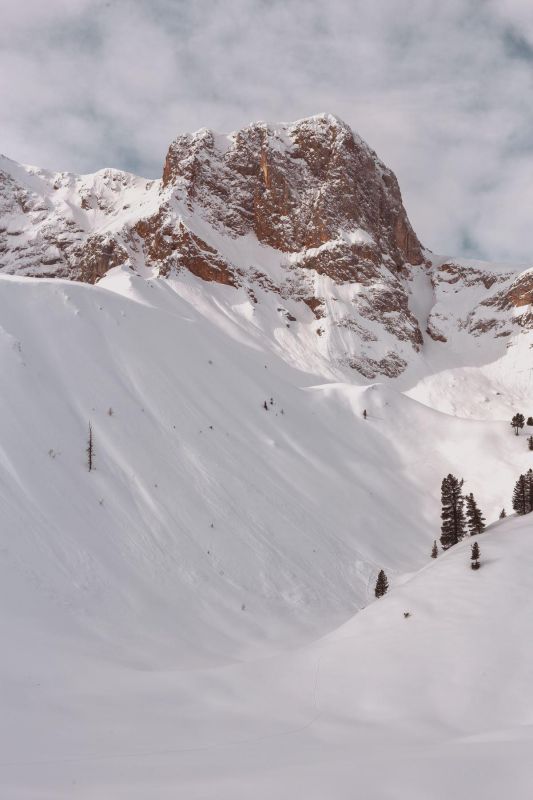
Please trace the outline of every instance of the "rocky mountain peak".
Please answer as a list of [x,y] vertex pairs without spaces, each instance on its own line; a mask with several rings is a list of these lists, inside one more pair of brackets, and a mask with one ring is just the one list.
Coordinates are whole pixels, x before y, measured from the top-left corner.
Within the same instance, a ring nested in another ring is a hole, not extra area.
[[428,341],[442,348],[457,331],[469,338],[486,335],[502,341],[519,327],[531,327],[531,275],[509,267],[431,257],[422,247],[408,220],[395,175],[348,125],[329,113],[275,125],[259,121],[226,136],[206,129],[177,137],[168,150],[161,180],[147,180],[112,168],[83,176],[25,167],[0,156],[0,272],[33,276],[59,277],[94,283],[114,267],[144,276],[177,277],[176,286],[192,277],[230,287],[229,305],[245,309],[250,318],[265,315],[264,329],[274,346],[307,354],[307,362],[334,376],[353,369],[369,380],[381,375],[396,377],[405,370]]
[[[361,261],[384,261],[399,268],[405,263],[420,264],[424,259],[421,246],[408,220],[395,176],[377,157],[375,153],[341,120],[331,114],[322,114],[289,124],[271,125],[256,123],[228,136],[221,136],[204,129],[195,134],[178,137],[170,146],[163,172],[163,186],[174,188],[178,198],[187,203],[190,209],[199,208],[213,226],[235,236],[254,233],[259,241],[283,252],[293,253],[318,248],[328,242],[338,242],[343,254],[342,275],[348,277],[350,265],[356,270]],[[336,253],[328,258],[321,257],[319,266],[323,269],[338,257]]]

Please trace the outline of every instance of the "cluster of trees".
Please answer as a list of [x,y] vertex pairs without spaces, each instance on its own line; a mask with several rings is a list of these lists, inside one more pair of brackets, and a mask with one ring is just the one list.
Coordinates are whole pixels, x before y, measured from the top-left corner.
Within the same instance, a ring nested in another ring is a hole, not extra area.
[[[442,510],[441,515],[441,534],[440,541],[443,551],[453,546],[466,537],[481,534],[485,528],[485,519],[472,493],[462,495],[463,481],[450,474],[442,480],[441,491]],[[530,468],[525,474],[520,475],[513,492],[512,503],[513,510],[520,515],[533,512],[533,469]],[[375,593],[378,598],[387,592],[388,584],[383,569],[378,576]],[[524,415],[520,413],[515,413],[510,423],[517,436],[526,423]],[[479,545],[476,541],[471,548],[471,568],[477,570],[480,565],[479,561],[480,555]],[[435,539],[430,555],[434,559],[438,557],[438,547]],[[533,451],[533,434],[528,439],[528,448]],[[533,416],[527,418],[527,426],[533,426]],[[505,518],[506,512],[502,509],[500,519]]]
[[[440,541],[444,551],[460,541],[467,535],[471,536],[481,534],[485,528],[485,519],[472,493],[462,496],[463,481],[450,474],[443,479],[441,486],[441,499],[442,503],[441,520],[442,520]],[[432,558],[435,550],[436,541],[432,553]]]
[[[441,499],[442,503],[441,520],[442,520],[440,542],[444,551],[456,544],[467,536],[474,536],[483,533],[485,526],[485,520],[472,492],[463,496],[462,489],[464,481],[450,474],[443,479],[441,486]],[[375,594],[377,598],[382,596],[388,591],[388,582],[385,572],[380,570],[375,587]],[[476,541],[472,546],[471,553],[471,568],[477,570],[480,566],[480,554],[479,545]],[[529,500],[528,512],[533,510],[533,471],[529,470],[528,496]],[[436,539],[432,545],[431,555],[434,559],[438,557],[438,547]],[[520,476],[525,480],[528,476]],[[501,510],[504,517],[505,512]]]
[[[523,414],[518,412],[513,415],[510,424],[514,431],[518,437],[520,431],[526,423],[528,426],[533,426],[533,417],[529,416],[527,419],[527,423]],[[528,448],[533,451],[533,436],[529,436],[527,442],[528,440]]]

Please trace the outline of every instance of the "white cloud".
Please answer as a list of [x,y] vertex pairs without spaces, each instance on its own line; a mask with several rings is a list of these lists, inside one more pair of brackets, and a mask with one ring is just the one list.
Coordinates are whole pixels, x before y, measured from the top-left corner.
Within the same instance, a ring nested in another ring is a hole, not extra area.
[[532,112],[533,20],[529,2],[517,0],[371,0],[67,0],[3,0],[0,33],[0,149],[17,160],[84,172],[111,164],[152,175],[160,173],[167,145],[178,133],[203,126],[229,131],[254,119],[291,119],[329,109],[351,123],[398,175],[412,221],[423,242],[436,251],[478,253],[492,258],[529,259],[529,187],[533,161]]

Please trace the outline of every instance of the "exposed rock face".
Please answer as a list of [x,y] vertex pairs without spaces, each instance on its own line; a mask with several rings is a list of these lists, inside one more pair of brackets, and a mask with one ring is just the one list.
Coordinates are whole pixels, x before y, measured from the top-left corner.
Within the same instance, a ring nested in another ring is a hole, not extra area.
[[[478,335],[490,331],[500,337],[516,323],[529,327],[532,277],[449,260],[433,266],[409,223],[395,176],[348,126],[332,115],[321,115],[284,125],[257,123],[226,137],[206,130],[178,137],[170,146],[160,181],[149,181],[110,168],[85,177],[24,167],[0,156],[0,271],[14,274],[61,277],[93,283],[115,266],[163,277],[190,273],[204,281],[231,286],[255,306],[273,297],[281,325],[312,327],[314,348],[335,367],[354,369],[367,378],[399,375],[424,344],[423,329],[434,342],[446,343],[450,327]],[[428,317],[419,321],[413,310],[414,279],[421,274],[436,298]],[[473,299],[466,312],[451,310],[449,297],[470,292]],[[507,313],[517,306],[524,307],[522,314]]]
[[[255,124],[225,139],[222,146],[211,131],[180,137],[170,146],[163,173],[163,186],[174,186],[178,195],[192,209],[199,204],[213,228],[238,236],[253,232],[259,241],[283,252],[295,253],[316,249],[329,242],[335,242],[343,261],[343,280],[350,279],[349,267],[357,267],[358,263],[387,261],[400,268],[404,263],[421,264],[424,260],[420,244],[407,219],[396,178],[377,158],[374,152],[343,123],[329,114],[274,128],[262,124]],[[333,269],[333,259],[323,259],[319,254],[307,257],[306,266],[313,267],[315,258],[325,272]],[[360,232],[350,240],[351,232]]]

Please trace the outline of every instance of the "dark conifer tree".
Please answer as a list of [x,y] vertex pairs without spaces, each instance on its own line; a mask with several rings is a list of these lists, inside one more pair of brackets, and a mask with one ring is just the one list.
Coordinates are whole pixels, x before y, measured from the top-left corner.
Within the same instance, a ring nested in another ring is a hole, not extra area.
[[517,437],[520,429],[524,427],[525,421],[524,415],[520,413],[516,413],[513,417],[510,424],[514,429]]
[[466,496],[466,514],[468,530],[471,536],[482,533],[485,527],[485,519],[477,505],[474,497],[472,493]]
[[436,559],[438,556],[438,548],[436,540],[433,543],[433,544],[431,552],[431,558]]
[[527,423],[525,423],[529,426],[533,426],[533,417],[529,416],[527,419]]
[[441,490],[442,508],[441,517],[442,521],[440,542],[444,550],[452,546],[462,539],[465,535],[465,526],[463,500],[461,489],[463,484],[463,480],[459,480],[451,474],[450,474],[442,480]]
[[502,519],[506,517],[506,513],[505,508],[502,508],[501,512],[500,513],[499,518]]
[[91,423],[89,423],[89,429],[87,446],[86,451],[87,455],[87,459],[88,471],[92,471],[93,467],[94,452],[93,435]]
[[386,594],[388,590],[388,580],[384,571],[385,570],[380,570],[377,580],[375,588],[375,597],[379,598]]
[[364,419],[367,419],[367,412],[365,408],[363,411],[363,415]]
[[530,467],[527,472],[525,476],[526,483],[527,501],[527,513],[533,511],[533,471]]
[[472,546],[471,551],[471,569],[475,570],[479,569],[480,565],[479,561],[480,557],[480,552],[478,542],[477,544],[477,540]]
[[529,505],[529,496],[528,487],[525,475],[521,475],[515,485],[512,498],[512,505],[513,509],[517,514],[522,515],[526,514],[530,510]]
[[529,450],[533,450],[533,436],[529,436],[531,437],[528,437],[528,446]]

